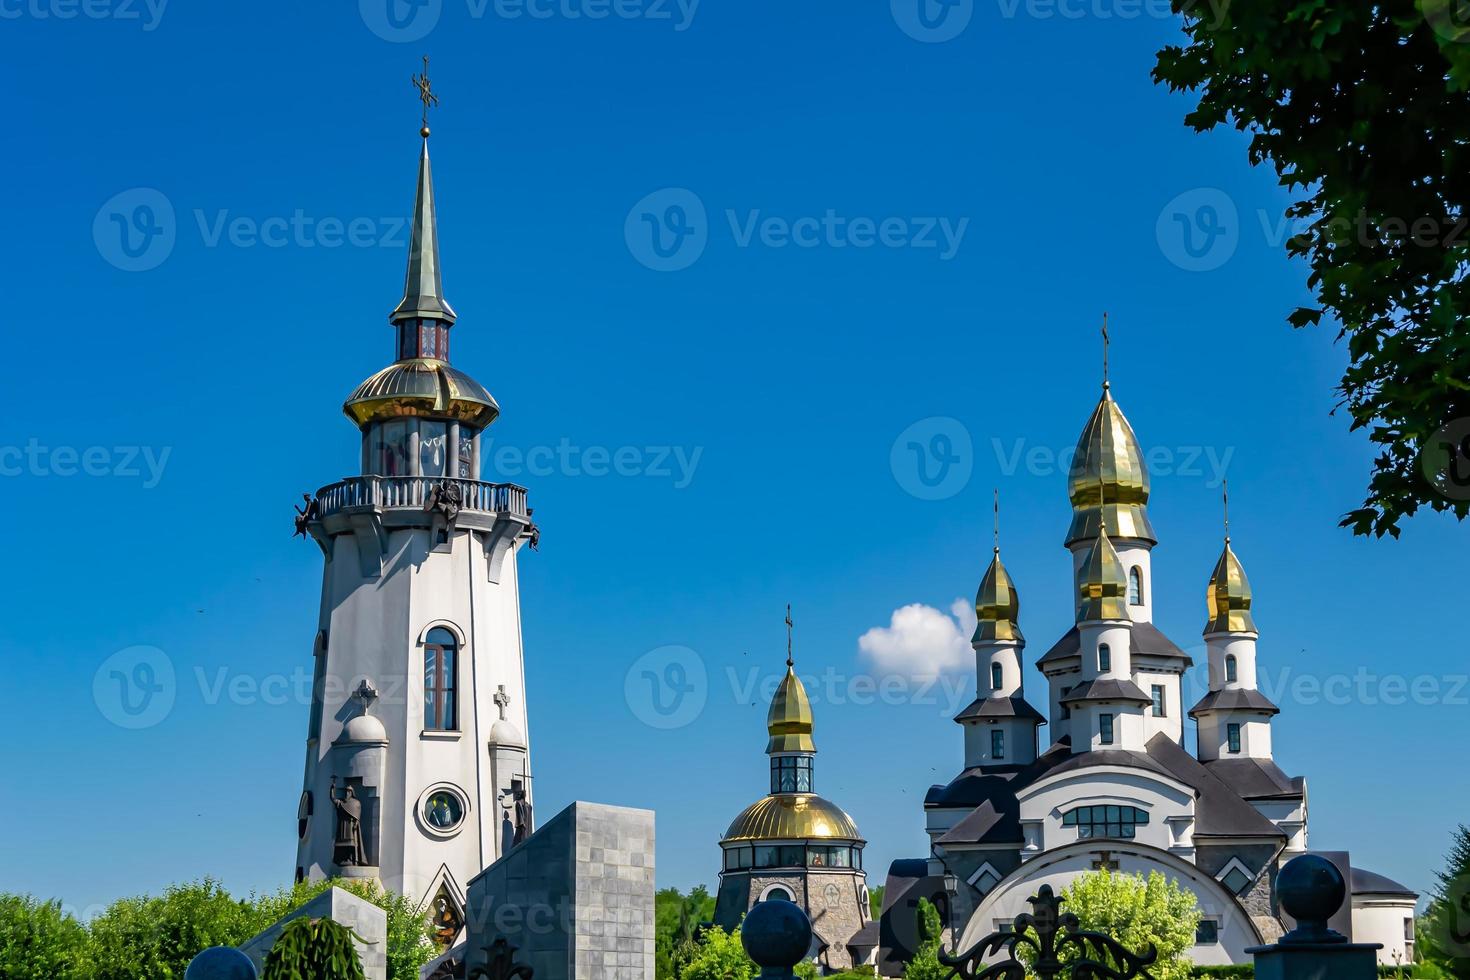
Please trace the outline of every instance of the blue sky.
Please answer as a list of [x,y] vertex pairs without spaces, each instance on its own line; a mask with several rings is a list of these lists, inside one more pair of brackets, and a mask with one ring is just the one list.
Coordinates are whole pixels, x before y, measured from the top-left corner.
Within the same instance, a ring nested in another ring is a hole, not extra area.
[[[60,897],[78,909],[211,873],[239,892],[290,881],[307,706],[289,681],[309,669],[321,577],[319,550],[289,536],[293,502],[355,469],[357,436],[339,409],[351,387],[392,358],[386,314],[398,300],[419,125],[409,78],[428,52],[443,103],[432,124],[446,292],[459,311],[454,360],[493,391],[505,413],[492,431],[506,468],[532,449],[552,464],[503,476],[528,485],[545,538],[521,566],[538,811],[545,817],[576,797],[657,810],[661,885],[715,884],[721,830],[765,788],[763,693],[783,667],[785,603],[794,604],[799,668],[816,677],[820,790],[850,811],[868,838],[874,884],[893,858],[923,854],[921,796],[961,764],[961,731],[949,720],[972,679],[870,699],[858,638],[915,602],[943,611],[973,594],[989,552],[991,488],[1001,489],[1006,560],[1022,592],[1029,664],[1071,623],[1064,463],[1099,391],[1099,315],[1112,312],[1114,390],[1154,460],[1156,620],[1185,647],[1197,647],[1208,575],[1220,548],[1219,471],[1229,473],[1236,547],[1255,584],[1263,674],[1278,684],[1277,760],[1311,781],[1312,842],[1424,890],[1470,795],[1450,756],[1470,706],[1464,639],[1453,626],[1467,530],[1435,515],[1415,519],[1399,542],[1356,540],[1335,524],[1360,498],[1372,452],[1331,409],[1345,354],[1330,330],[1292,331],[1283,318],[1306,299],[1304,269],[1283,257],[1282,193],[1269,172],[1247,168],[1239,134],[1192,135],[1180,122],[1189,103],[1150,84],[1153,51],[1177,37],[1177,23],[1138,0],[975,0],[925,28],[910,6],[825,0],[796,4],[441,0],[389,23],[380,0],[303,5],[3,0],[8,222],[0,253],[17,343],[9,377],[0,501],[10,516],[0,641],[10,679],[0,692],[7,765],[0,825],[0,888]],[[109,657],[139,645],[160,649],[176,674],[173,707],[151,728],[121,729],[99,707],[92,681]],[[677,730],[654,728],[632,678],[665,646],[687,647],[706,678],[702,706]],[[957,469],[930,493],[905,455],[911,425],[923,444],[946,434]],[[113,217],[165,233],[128,253]],[[633,475],[599,474],[598,451],[622,451]]]

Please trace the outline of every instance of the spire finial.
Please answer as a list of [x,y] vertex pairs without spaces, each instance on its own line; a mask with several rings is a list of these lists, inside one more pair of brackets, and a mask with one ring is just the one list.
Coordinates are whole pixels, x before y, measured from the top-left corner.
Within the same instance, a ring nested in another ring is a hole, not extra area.
[[994,554],[998,556],[1000,552],[999,541],[999,499],[998,488],[994,488],[993,493],[994,497],[993,502],[993,524]]
[[1223,480],[1222,499],[1224,518],[1225,543],[1227,546],[1231,543],[1229,509],[1228,479]]
[[792,649],[792,636],[794,625],[790,603],[787,603],[786,616],[784,621],[787,628],[788,636],[788,645],[787,666],[789,668],[794,666],[794,659]]
[[1109,351],[1110,339],[1108,331],[1108,322],[1109,316],[1106,310],[1103,315],[1102,331],[1103,351],[1103,389],[1106,391],[1110,389],[1109,366]]
[[437,107],[439,103],[438,96],[432,90],[429,74],[429,56],[423,55],[423,62],[424,68],[422,74],[413,76],[411,80],[419,94],[419,98],[423,105],[421,136],[426,139],[431,135],[428,123],[428,115],[430,107]]

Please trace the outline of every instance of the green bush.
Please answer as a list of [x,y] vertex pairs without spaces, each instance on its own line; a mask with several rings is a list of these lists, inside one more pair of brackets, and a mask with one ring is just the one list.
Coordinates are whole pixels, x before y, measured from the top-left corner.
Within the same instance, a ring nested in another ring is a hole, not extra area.
[[684,966],[682,974],[683,980],[753,980],[758,970],[756,965],[745,952],[741,942],[739,928],[728,934],[718,925],[708,930],[688,963]]
[[90,980],[181,980],[191,958],[210,946],[237,946],[274,922],[263,919],[260,911],[249,902],[233,899],[216,881],[207,878],[200,882],[169,887],[161,897],[136,897],[117,900],[90,923],[90,947],[96,970]]
[[40,902],[27,896],[0,895],[0,978],[36,978],[40,980],[90,980],[92,974],[87,929],[71,915],[63,911],[59,902]]
[[330,919],[311,919],[303,917],[288,923],[270,950],[264,962],[261,980],[365,980],[353,932]]

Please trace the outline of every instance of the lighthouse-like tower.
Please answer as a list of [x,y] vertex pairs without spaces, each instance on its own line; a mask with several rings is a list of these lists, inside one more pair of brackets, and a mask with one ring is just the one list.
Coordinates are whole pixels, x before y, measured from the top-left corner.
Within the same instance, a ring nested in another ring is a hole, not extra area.
[[325,563],[303,791],[298,814],[297,879],[372,878],[417,902],[428,902],[442,940],[449,941],[462,923],[466,883],[529,831],[531,786],[517,566],[517,551],[534,536],[524,488],[482,480],[481,439],[500,411],[487,389],[450,364],[450,342],[457,315],[442,291],[433,185],[425,124],[403,299],[390,315],[397,360],[359,385],[343,406],[361,438],[361,474],[319,489],[298,522],[324,552]]

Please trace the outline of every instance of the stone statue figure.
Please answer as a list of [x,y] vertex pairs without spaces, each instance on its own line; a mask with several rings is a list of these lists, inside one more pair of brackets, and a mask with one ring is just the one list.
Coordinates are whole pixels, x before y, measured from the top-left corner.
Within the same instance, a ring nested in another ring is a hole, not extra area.
[[514,791],[515,830],[513,840],[513,845],[519,845],[531,835],[533,814],[531,804],[523,787],[517,786]]
[[349,783],[342,799],[336,797],[336,778],[332,778],[332,801],[337,813],[337,824],[334,845],[334,863],[341,867],[358,867],[368,865],[361,829],[362,804],[356,797],[354,789]]
[[459,483],[444,480],[431,488],[425,502],[424,511],[429,512],[437,512],[443,515],[448,524],[453,526],[463,503]]

